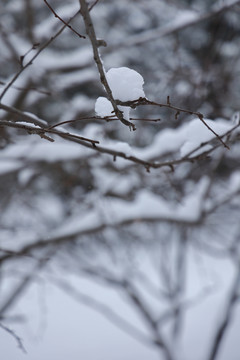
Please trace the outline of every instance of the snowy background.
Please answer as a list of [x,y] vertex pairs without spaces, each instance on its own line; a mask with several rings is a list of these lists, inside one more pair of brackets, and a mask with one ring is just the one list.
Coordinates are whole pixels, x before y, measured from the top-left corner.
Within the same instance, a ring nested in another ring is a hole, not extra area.
[[179,360],[238,360],[240,356],[239,340],[240,258],[240,192],[239,131],[240,1],[181,0],[97,1],[90,12],[98,39],[104,39],[107,45],[98,48],[114,101],[124,118],[137,128],[133,132],[117,118],[110,98],[101,83],[89,39],[80,37],[87,35],[83,19],[79,12],[79,1],[52,0],[49,4],[64,21],[75,15],[71,21],[72,31],[56,18],[45,1],[33,0],[9,0],[0,7],[0,235],[0,343],[2,359],[61,359],[116,360],[146,359]]

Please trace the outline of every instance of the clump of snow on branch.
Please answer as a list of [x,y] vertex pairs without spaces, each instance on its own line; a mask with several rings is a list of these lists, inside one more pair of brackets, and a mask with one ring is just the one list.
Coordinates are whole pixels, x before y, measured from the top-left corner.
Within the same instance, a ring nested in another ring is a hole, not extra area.
[[125,67],[121,67],[119,68],[112,68],[107,72],[106,77],[113,94],[113,98],[123,101],[130,101],[135,100],[141,97],[145,97],[143,89],[144,80],[142,76],[136,71],[132,69]]
[[[143,88],[144,80],[142,76],[136,71],[132,69],[125,67],[121,67],[119,68],[111,68],[106,74],[106,78],[111,89],[114,99],[122,101],[131,101],[139,99],[141,97],[146,97]],[[111,116],[114,114],[112,105],[110,101],[104,97],[99,97],[96,102],[95,107],[95,111],[97,115],[103,117],[107,116]],[[125,119],[129,119],[130,107],[124,106],[119,106],[119,108],[123,113]]]
[[95,111],[98,116],[103,117],[108,116],[112,116],[113,114],[113,108],[111,103],[107,98],[103,97],[99,97],[96,101],[95,106]]

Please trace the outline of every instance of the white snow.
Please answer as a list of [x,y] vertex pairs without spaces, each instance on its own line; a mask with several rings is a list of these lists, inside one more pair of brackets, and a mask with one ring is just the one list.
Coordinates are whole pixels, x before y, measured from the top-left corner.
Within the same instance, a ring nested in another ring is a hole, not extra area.
[[[95,124],[88,125],[85,129],[83,135],[90,138],[99,140],[102,147],[105,148],[123,152],[127,155],[133,155],[136,157],[146,161],[161,161],[161,158],[167,155],[171,158],[180,158],[186,156],[189,152],[194,151],[190,156],[196,156],[212,148],[211,144],[199,147],[203,143],[212,140],[219,141],[213,133],[197,118],[182,125],[175,129],[165,129],[158,132],[156,134],[148,145],[144,147],[131,146],[128,142],[120,142],[116,147],[116,141],[104,137],[102,133],[102,126]],[[206,124],[212,128],[218,135],[222,135],[233,128],[233,125],[231,121],[221,119],[211,120],[205,119]],[[105,100],[97,100],[97,109],[101,114],[106,116],[109,115],[104,107]],[[118,158],[114,165],[116,167],[124,168],[128,163],[123,159]],[[240,130],[235,129],[235,133]]]
[[[100,97],[96,100],[95,107],[95,111],[98,116],[105,117],[113,116],[114,115],[114,111],[112,105],[110,101],[104,97]],[[130,108],[131,107],[123,106],[118,106],[119,110],[123,112],[123,118],[129,120]]]
[[[181,156],[185,156],[189,152],[193,150],[200,145],[200,144],[210,140],[215,136],[199,119],[195,119],[188,124],[186,131],[186,136],[184,144],[181,149]],[[220,120],[216,122],[212,120],[205,120],[208,126],[216,132],[220,136],[226,132],[231,129],[232,125],[229,121]],[[206,145],[200,149],[200,154],[205,151],[210,149],[210,145]],[[196,151],[193,155],[197,155]]]
[[18,175],[18,181],[20,185],[25,186],[26,186],[29,180],[34,176],[35,172],[33,169],[27,168],[25,168],[19,172]]
[[96,101],[95,106],[95,111],[98,116],[103,117],[110,116],[114,115],[113,110],[112,104],[111,103],[107,98],[103,97],[99,97]]
[[65,236],[76,236],[74,235],[82,232],[87,231],[92,228],[96,228],[101,226],[102,225],[101,218],[97,212],[92,211],[92,212],[87,213],[87,214],[75,215],[66,220],[58,229],[54,231],[53,235],[57,237],[60,236],[60,237]]
[[24,112],[24,116],[25,115],[32,119],[32,121],[36,123],[38,125],[48,125],[48,123],[44,120],[39,118],[39,117],[32,113],[24,111],[23,114]]
[[[80,68],[88,65],[92,58],[92,51],[88,47],[84,47],[76,50],[69,50],[67,53],[63,52],[60,56],[56,57],[54,51],[49,48],[46,52],[43,51],[35,60],[33,65],[39,70],[39,69],[46,71],[54,71],[69,68]],[[82,76],[85,76],[85,72],[89,73],[87,69],[83,71],[79,71],[79,75],[81,73]],[[81,76],[78,76],[78,80],[81,81]],[[67,78],[67,74],[66,75]]]
[[[133,155],[149,162],[153,159],[161,161],[161,157],[167,154],[180,154],[181,157],[192,151],[204,142],[216,138],[214,134],[208,129],[205,126],[198,118],[183,125],[177,129],[166,129],[157,133],[150,144],[143,148],[136,147],[132,146],[126,142],[117,142],[113,140],[104,138],[102,131],[102,127],[95,124],[90,125],[86,127],[83,136],[99,140],[102,147],[108,149],[119,152],[123,152],[126,156]],[[33,137],[33,141],[26,142],[26,137],[22,137],[17,144],[11,144],[1,151],[0,158],[2,170],[6,169],[6,161],[11,161],[19,162],[27,159],[31,161],[44,161],[48,162],[63,161],[69,159],[74,159],[81,158],[89,154],[95,150],[83,147],[79,144],[67,142],[56,138],[54,143],[47,142],[39,138]],[[220,135],[223,134],[232,128],[232,122],[221,120],[218,121],[206,120],[206,123]],[[103,116],[106,108],[104,108],[105,98],[100,98],[97,102],[97,109]],[[126,160],[118,158],[114,165],[118,167],[125,167]],[[192,156],[198,155],[212,146],[206,145],[193,153]],[[8,169],[12,168],[9,162]],[[21,164],[17,163],[17,167]]]
[[235,171],[231,176],[229,181],[230,183],[229,188],[232,193],[236,192],[236,191],[240,190],[240,171]]
[[67,88],[70,88],[75,85],[81,85],[89,82],[93,82],[95,80],[96,76],[95,70],[89,69],[90,70],[85,70],[84,72],[81,70],[71,72],[64,74],[63,74],[59,77],[55,78],[54,82],[54,86],[55,90],[61,91]]
[[113,98],[123,101],[130,101],[135,100],[141,97],[145,97],[144,93],[143,88],[144,81],[142,76],[136,71],[132,69],[125,67],[121,67],[117,68],[112,68],[106,73],[106,77],[113,94]]
[[133,149],[128,143],[124,142],[116,142],[114,147],[115,151],[122,152],[126,155],[128,156],[133,155]]
[[120,222],[131,219],[161,219],[171,221],[187,221],[189,222],[198,220],[200,214],[203,206],[202,201],[203,195],[208,185],[208,179],[206,178],[198,183],[192,193],[186,195],[183,202],[179,204],[166,200],[161,197],[146,190],[140,191],[134,201],[130,203],[127,201],[114,201],[112,204],[108,204],[108,210],[104,211],[108,222]]
[[1,175],[13,172],[18,170],[22,167],[22,163],[19,161],[12,159],[14,160],[10,160],[0,161],[0,175]]
[[[144,158],[145,160],[162,156],[168,153],[180,152],[181,157],[185,156],[191,151],[195,149],[203,143],[215,138],[217,137],[198,119],[195,119],[175,129],[165,129],[160,132],[158,132],[150,145],[142,149],[134,149],[135,155],[139,157]],[[205,121],[207,125],[211,127],[217,134],[221,136],[232,128],[232,123],[226,120],[219,119],[215,121],[206,119]],[[198,151],[193,153],[194,156],[199,154],[211,148],[211,145],[202,146]]]
[[40,139],[35,138],[35,141],[21,141],[17,144],[10,145],[1,151],[0,158],[0,164],[5,161],[17,161],[22,160],[39,161],[52,162],[68,160],[77,159],[87,156],[87,154],[91,153],[91,149],[85,148],[76,143],[65,142],[61,140],[57,140],[53,143],[47,142]]
[[[106,78],[111,89],[114,99],[124,101],[131,101],[136,100],[141,97],[145,97],[145,94],[143,90],[143,86],[144,82],[143,77],[139,73],[132,69],[125,67],[120,67],[118,68],[111,68],[106,74]],[[113,115],[113,108],[111,102],[104,97],[99,97],[96,101],[95,107],[95,111],[97,115],[102,117],[109,116]],[[119,110],[123,112],[123,115],[125,119],[129,120],[130,107],[124,106],[118,106]]]
[[196,11],[190,10],[184,10],[177,14],[176,18],[171,22],[170,21],[169,27],[175,28],[188,25],[189,24],[198,19],[198,14]]
[[[134,153],[141,158],[147,159],[162,155],[171,152],[176,152],[180,151],[181,158],[185,156],[203,143],[208,141],[215,137],[213,132],[209,130],[206,125],[202,123],[200,119],[195,119],[177,129],[166,129],[156,135],[151,145],[143,149],[135,149]],[[144,80],[140,74],[134,70],[124,67],[112,68],[106,73],[106,77],[110,86],[114,98],[123,101],[131,101],[136,100],[140,97],[145,97],[143,89]],[[100,97],[96,100],[95,107],[95,111],[98,116],[104,117],[113,115],[113,107],[109,100],[104,97]],[[216,121],[205,119],[206,124],[220,136],[231,129],[232,124],[229,121],[221,120]],[[129,119],[130,107],[119,106],[119,108],[123,113],[125,119]],[[198,155],[203,152],[211,149],[211,145],[207,144],[194,152],[194,155]]]

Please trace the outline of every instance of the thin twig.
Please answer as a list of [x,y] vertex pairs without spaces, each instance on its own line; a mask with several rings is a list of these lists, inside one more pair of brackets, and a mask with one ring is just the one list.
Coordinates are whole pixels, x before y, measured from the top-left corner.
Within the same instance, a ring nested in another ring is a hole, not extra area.
[[206,127],[213,133],[222,144],[223,146],[229,150],[230,150],[229,146],[225,143],[217,133],[209,126],[203,118],[204,117],[200,115],[198,116],[199,118]]
[[151,105],[168,108],[176,111],[176,113],[175,118],[180,113],[186,113],[192,115],[196,115],[209,130],[210,131],[214,134],[223,145],[225,148],[229,149],[229,147],[221,138],[206,122],[202,113],[189,110],[181,108],[171,105],[170,101],[168,96],[166,104],[159,103],[152,101],[149,100],[145,98],[140,98],[136,100],[123,102],[119,100],[115,100],[118,105],[127,106],[134,108],[141,105]]
[[80,136],[81,135],[72,134],[68,132],[64,132],[59,130],[48,129],[42,128],[33,127],[23,124],[19,123],[15,123],[6,121],[1,121],[0,119],[0,126],[7,126],[11,127],[25,130],[29,133],[32,134],[36,134],[48,140],[53,142],[53,139],[49,138],[46,138],[46,133],[54,134],[59,136],[63,138],[77,142],[83,145],[84,145],[84,142],[88,142],[95,146],[97,144],[99,144],[99,141]]
[[0,324],[0,328],[1,328],[12,336],[16,341],[18,346],[22,351],[22,352],[26,354],[27,352],[23,344],[22,340],[13,330],[1,323]]
[[[79,121],[83,121],[90,120],[88,121],[97,120],[104,120],[108,122],[113,121],[118,121],[119,119],[115,117],[113,117],[116,115],[110,116],[101,117],[97,116],[81,117],[77,119],[73,119],[60,122],[55,124],[48,128],[51,129],[56,128],[56,127],[67,124],[71,123],[75,123]],[[138,121],[153,122],[158,122],[162,120],[159,118],[154,119],[136,118],[130,118],[130,120]]]
[[31,48],[28,50],[27,50],[25,54],[20,56],[20,61],[19,59],[21,67],[23,67],[23,62],[26,56],[30,54],[32,51],[37,49],[37,47],[41,44],[37,43],[35,44],[33,44]]
[[[93,117],[81,117],[77,119],[73,119],[60,122],[55,124],[50,127],[49,126],[49,130],[50,130],[59,126],[71,123],[74,123],[79,121],[90,120],[104,120],[102,119],[108,120],[108,117],[104,118],[96,116],[91,116]],[[117,120],[119,119],[115,119],[113,120]]]
[[[177,165],[188,162],[192,163],[193,162],[205,157],[216,149],[219,145],[213,147],[202,153],[195,156],[189,156],[200,149],[206,145],[211,143],[215,139],[210,139],[210,140],[198,146],[182,158],[167,161],[157,162],[150,160],[149,161],[130,155],[126,154],[123,152],[112,149],[102,146],[98,145],[100,141],[90,139],[66,132],[49,128],[37,128],[25,125],[25,124],[9,122],[10,121],[0,121],[0,126],[7,126],[12,127],[19,128],[23,129],[32,134],[37,134],[41,136],[46,133],[53,134],[69,140],[80,144],[86,147],[93,149],[98,152],[111,155],[115,159],[118,157],[127,160],[145,167],[148,172],[151,168],[158,169],[164,167],[170,167],[172,170],[175,165]],[[221,136],[221,138],[232,133],[239,125],[236,125],[231,129]]]
[[[39,119],[34,115],[29,114],[31,113],[26,113],[13,107],[0,103],[0,109],[2,109],[10,113],[15,115],[20,118],[20,119],[33,124],[42,128],[44,128],[48,125],[46,121],[41,119]],[[8,121],[7,124],[9,123]],[[10,124],[9,126],[11,126]]]
[[89,12],[92,10],[95,5],[98,5],[96,4],[100,1],[99,0],[95,0],[93,4],[89,7]]
[[[192,150],[188,153],[184,156],[186,157],[189,157],[196,152],[213,141],[213,139],[209,140],[211,141],[207,141],[200,144],[199,146]],[[236,129],[240,126],[240,124],[238,123],[229,130],[219,137],[221,138],[221,139],[225,137],[229,137],[234,131]],[[215,145],[214,150],[218,147],[216,146]]]
[[86,37],[75,30],[72,26],[67,23],[69,22],[66,22],[58,15],[47,1],[48,0],[44,0],[44,1],[48,7],[54,15],[57,18],[66,26],[77,35],[81,38],[82,38],[86,39]]

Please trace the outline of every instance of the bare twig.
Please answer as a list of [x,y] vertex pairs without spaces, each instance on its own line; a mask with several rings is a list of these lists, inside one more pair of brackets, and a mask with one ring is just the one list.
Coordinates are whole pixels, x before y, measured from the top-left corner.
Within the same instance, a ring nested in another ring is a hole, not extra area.
[[[207,141],[202,143],[197,147],[185,155],[185,157],[189,157],[196,152],[205,146],[213,141],[213,139],[209,140],[211,141]],[[221,139],[225,137],[227,137],[228,138],[234,131],[236,129],[240,126],[240,124],[238,124],[234,126],[229,130],[219,137],[221,138]],[[218,147],[216,146],[211,150],[214,150]]]
[[120,111],[113,96],[112,91],[107,81],[102,61],[99,52],[98,45],[98,41],[96,37],[94,26],[92,22],[88,7],[88,6],[85,0],[79,0],[81,8],[80,11],[83,17],[87,34],[91,42],[92,47],[94,56],[94,60],[98,69],[98,70],[100,77],[101,82],[106,91],[108,97],[113,107],[115,113],[119,120],[125,125],[129,126],[131,130],[132,129],[135,130],[136,129],[134,124],[133,124],[129,121],[125,119],[124,119],[122,111]]
[[93,9],[95,5],[98,5],[96,4],[100,1],[99,0],[95,0],[91,6],[89,8],[89,12]]
[[[71,123],[75,123],[79,121],[83,121],[90,120],[88,121],[97,120],[104,120],[107,122],[114,121],[118,121],[119,119],[115,117],[115,115],[111,116],[107,116],[103,117],[96,116],[82,117],[75,119],[68,120],[57,123],[50,127],[48,128],[51,129],[56,128],[56,127],[67,124]],[[162,120],[159,118],[154,119],[136,118],[130,118],[130,120],[138,121],[153,122],[158,122]]]
[[219,135],[209,126],[203,118],[203,116],[198,116],[199,118],[202,122],[208,129],[209,130],[211,131],[222,144],[223,146],[229,150],[230,150],[229,146],[225,143]]
[[37,47],[41,44],[37,43],[35,44],[33,44],[30,49],[26,51],[24,55],[21,55],[19,61],[22,68],[23,66],[23,62],[26,56],[30,54],[33,50],[37,49]]
[[77,135],[66,132],[60,131],[61,130],[56,130],[41,128],[33,127],[23,124],[19,123],[15,123],[6,121],[1,121],[0,119],[0,126],[6,126],[25,130],[29,133],[32,134],[36,134],[52,142],[54,140],[46,136],[46,133],[54,134],[66,139],[76,142],[84,146],[84,142],[88,142],[92,144],[94,146],[99,143],[99,141],[91,139]]
[[16,341],[18,346],[22,351],[23,353],[27,353],[27,352],[23,344],[22,340],[13,330],[1,323],[0,324],[0,328],[1,328],[12,336]]
[[140,98],[136,100],[131,101],[123,102],[119,100],[116,100],[116,103],[123,106],[129,106],[133,108],[136,108],[137,106],[144,105],[151,105],[168,108],[176,111],[176,113],[175,117],[176,117],[181,113],[186,113],[192,115],[196,115],[202,122],[218,139],[223,145],[225,148],[229,149],[229,147],[221,138],[206,122],[202,113],[184,109],[171,105],[170,101],[169,96],[168,96],[166,104],[156,103],[158,102],[151,101],[145,98]]
[[67,124],[71,123],[75,123],[79,121],[90,120],[108,120],[108,118],[110,122],[110,118],[112,120],[118,120],[117,118],[113,119],[108,117],[104,118],[96,116],[91,116],[93,117],[81,117],[77,119],[73,119],[60,122],[55,124],[48,128],[51,129],[56,128],[56,127]]
[[82,35],[78,32],[70,25],[69,26],[69,22],[70,21],[66,22],[58,15],[47,1],[48,0],[44,0],[44,1],[48,7],[54,15],[57,18],[66,26],[77,35],[81,38],[87,38],[83,35]]
[[[15,115],[21,119],[21,121],[25,121],[44,128],[47,126],[47,122],[43,120],[38,118],[34,115],[29,113],[26,113],[13,107],[8,106],[1,103],[0,104],[0,109],[2,109],[10,113]],[[8,123],[10,127],[11,122],[5,122],[7,126]]]

